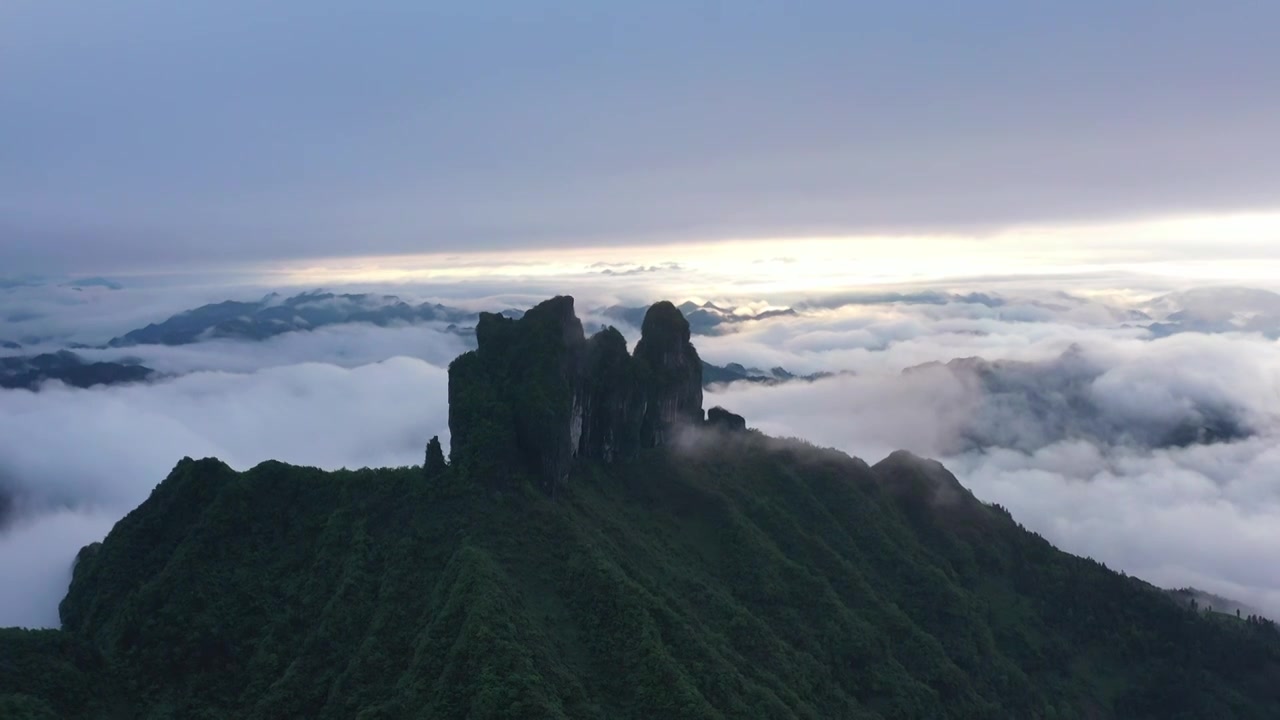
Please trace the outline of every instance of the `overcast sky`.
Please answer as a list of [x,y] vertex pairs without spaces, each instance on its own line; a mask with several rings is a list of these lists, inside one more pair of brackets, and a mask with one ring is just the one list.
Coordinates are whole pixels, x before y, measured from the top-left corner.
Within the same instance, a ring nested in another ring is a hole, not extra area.
[[982,233],[1027,223],[1047,225],[1280,209],[1280,42],[1280,4],[1268,2],[737,2],[333,2],[220,2],[5,0],[0,7],[0,262],[7,272],[100,272],[336,256],[645,244],[729,238],[878,233]]

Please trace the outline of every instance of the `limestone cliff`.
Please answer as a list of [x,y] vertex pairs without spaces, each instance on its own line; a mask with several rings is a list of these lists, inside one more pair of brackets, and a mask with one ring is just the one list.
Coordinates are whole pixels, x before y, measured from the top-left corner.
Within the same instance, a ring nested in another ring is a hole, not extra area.
[[663,445],[673,427],[683,422],[699,424],[703,421],[702,363],[690,340],[690,327],[682,312],[671,303],[665,301],[654,304],[647,312],[642,327],[642,335],[635,349],[635,357],[645,368],[649,377],[646,386],[646,408],[641,429],[641,443],[645,448]]
[[610,462],[632,456],[640,446],[641,426],[647,405],[645,394],[646,375],[628,352],[625,339],[615,328],[609,327],[593,336],[587,346],[583,387],[583,431],[579,445],[579,453],[584,457]]
[[641,449],[664,445],[676,425],[703,423],[701,362],[690,341],[690,327],[678,308],[664,301],[649,308],[634,355],[628,353],[624,336],[611,326],[586,340],[571,297],[562,296],[540,303],[517,320],[482,312],[476,330],[478,348],[457,358],[449,368],[451,460],[463,470],[505,482],[529,474],[551,495],[566,482],[575,456],[609,462],[629,458]]
[[573,310],[573,298],[562,295],[537,305],[518,320],[482,312],[476,330],[478,349],[456,358],[449,368],[450,425],[453,462],[473,470],[486,470],[489,477],[507,478],[522,471],[532,473],[548,493],[567,478],[581,430],[581,365],[585,343],[582,327]]

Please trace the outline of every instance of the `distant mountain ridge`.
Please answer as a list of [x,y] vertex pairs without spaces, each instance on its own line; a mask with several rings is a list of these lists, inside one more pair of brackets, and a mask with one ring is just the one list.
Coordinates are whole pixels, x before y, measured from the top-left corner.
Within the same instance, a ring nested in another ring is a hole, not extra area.
[[[688,322],[692,333],[700,335],[711,335],[724,331],[726,327],[740,324],[765,320],[778,317],[793,317],[798,314],[793,308],[779,308],[756,312],[741,312],[736,309],[721,307],[709,301],[698,304],[689,300],[677,306]],[[600,311],[606,316],[634,327],[639,327],[648,308],[616,305]]]
[[288,298],[273,292],[257,302],[229,301],[206,305],[177,314],[159,323],[153,323],[110,340],[110,347],[125,347],[142,344],[181,345],[217,338],[261,340],[288,332],[309,330],[341,323],[368,323],[380,326],[435,321],[453,323],[474,319],[475,313],[436,304],[411,305],[394,296],[367,294],[337,294],[315,290]]
[[[382,327],[445,322],[447,331],[471,337],[480,313],[436,303],[409,304],[397,296],[367,293],[341,294],[317,290],[286,297],[274,292],[256,301],[224,301],[193,308],[111,339],[105,347],[122,348],[144,345],[185,345],[213,339],[259,341],[282,335],[347,323],[366,323]],[[1254,332],[1280,339],[1280,294],[1250,288],[1202,288],[1184,292],[1167,294],[1142,305],[1145,310],[1108,308],[1117,321],[1145,328],[1156,338],[1178,333]],[[155,375],[138,363],[111,360],[92,362],[62,353],[8,357],[0,366],[0,387],[37,387],[46,379],[60,380],[77,387],[145,380]],[[704,302],[687,301],[679,305],[693,335],[718,335],[752,323],[799,316],[797,308],[774,308],[758,312]],[[987,293],[960,294],[924,291],[913,293],[851,293],[799,304],[799,309],[836,308],[852,304],[976,304],[996,309],[1008,306],[1008,299]],[[799,375],[780,367],[760,369],[733,362],[721,366],[703,362],[704,386],[744,382],[764,384],[819,380],[830,376],[829,371]],[[1210,407],[1201,429],[1185,428],[1193,434],[1170,438],[1168,445],[1198,442],[1195,432],[1211,438],[1240,436],[1224,413]],[[616,305],[592,311],[628,327],[639,328],[648,306]],[[75,281],[77,287],[115,288],[119,284],[101,277]],[[1015,364],[996,362],[989,378],[1022,372]],[[0,339],[2,350],[21,351],[22,344]],[[500,314],[513,318],[521,317],[523,310],[507,309]],[[1038,307],[1054,309],[1051,303],[1037,302]],[[94,349],[75,343],[69,349]]]
[[[410,304],[396,296],[367,293],[343,294],[317,290],[286,297],[274,292],[257,301],[225,301],[193,308],[110,340],[111,348],[143,344],[181,345],[216,338],[260,340],[288,332],[305,331],[334,324],[363,322],[381,326],[427,322],[458,323],[464,333],[474,326],[479,313],[436,303]],[[1103,306],[1117,321],[1148,329],[1156,338],[1180,332],[1259,332],[1271,337],[1280,337],[1280,294],[1250,288],[1201,288],[1162,296],[1143,304],[1141,309]],[[1011,304],[1008,298],[986,293],[957,294],[934,291],[913,292],[851,293],[803,302],[799,306],[756,311],[688,300],[678,305],[694,335],[718,335],[747,324],[798,316],[802,310],[839,308],[854,305],[916,305],[975,304],[999,310]],[[648,306],[613,305],[593,311],[625,326],[639,328]],[[1044,301],[1026,301],[1032,306],[1056,312],[1067,308]],[[522,311],[510,309],[501,313],[516,318]],[[94,278],[106,287],[110,281]]]
[[703,383],[707,386],[744,382],[771,385],[795,381],[810,382],[834,376],[832,372],[820,372],[801,375],[794,374],[782,367],[775,367],[767,371],[755,367],[748,368],[739,363],[729,363],[723,366],[714,365],[703,361]]
[[[475,336],[475,324],[483,313],[433,303],[410,304],[393,295],[359,294],[337,294],[318,290],[287,297],[274,292],[257,301],[224,301],[193,308],[112,339],[106,347],[125,348],[146,345],[185,345],[216,339],[256,342],[292,332],[303,332],[346,323],[367,323],[382,327],[430,322],[449,322],[445,330],[465,336]],[[135,361],[88,361],[68,350],[38,355],[0,357],[0,387],[36,389],[46,380],[59,380],[78,388],[141,381],[156,377],[154,371]],[[780,367],[765,371],[733,363],[721,367],[704,362],[705,386],[743,381],[769,384],[826,377],[826,372],[797,376]],[[686,302],[683,307],[694,309],[705,333],[722,324],[764,319],[790,314],[795,311],[771,311],[753,316],[740,315],[708,303],[697,305]],[[604,313],[639,328],[648,309],[614,306]],[[525,310],[510,308],[497,314],[513,319],[523,317]],[[22,344],[2,341],[0,347],[21,351]],[[77,342],[71,349],[96,349]],[[691,323],[690,332],[697,332]]]
[[1215,288],[1200,288],[1161,296],[1145,304],[1148,312],[1159,317],[1159,321],[1151,323],[1148,328],[1157,338],[1179,333],[1194,332],[1210,334],[1236,332],[1259,333],[1271,339],[1280,339],[1280,294],[1260,289],[1237,287],[1219,287]]
[[989,360],[979,357],[956,358],[946,362],[932,362],[904,369],[903,374],[947,372],[975,391],[978,400],[960,438],[960,446],[949,449],[954,453],[995,446],[1031,451],[1056,442],[1082,438],[1104,444],[1129,444],[1151,448],[1179,447],[1240,439],[1254,435],[1247,410],[1190,397],[1176,411],[1154,416],[1136,417],[1125,406],[1109,403],[1095,391],[1094,383],[1104,372],[1079,346],[1073,346],[1055,358],[1039,361]]
[[[181,345],[217,338],[259,340],[290,332],[309,330],[342,323],[368,323],[380,326],[428,322],[465,323],[474,325],[480,313],[435,303],[410,304],[393,295],[362,294],[340,294],[316,290],[288,297],[272,293],[257,301],[226,301],[209,304],[178,313],[163,321],[130,331],[111,340],[108,346],[121,347],[143,344]],[[746,314],[709,303],[697,304],[686,302],[681,307],[694,334],[709,334],[724,326],[796,314],[792,309],[775,309],[753,314]],[[616,305],[600,310],[603,315],[631,327],[639,328],[649,307]],[[517,319],[524,311],[509,308],[500,314]]]
[[111,385],[144,381],[155,378],[155,371],[139,362],[90,362],[73,352],[62,350],[52,353],[46,353],[33,356],[0,356],[0,388],[37,390],[42,383],[51,380],[59,381],[74,387],[87,388],[99,385]]

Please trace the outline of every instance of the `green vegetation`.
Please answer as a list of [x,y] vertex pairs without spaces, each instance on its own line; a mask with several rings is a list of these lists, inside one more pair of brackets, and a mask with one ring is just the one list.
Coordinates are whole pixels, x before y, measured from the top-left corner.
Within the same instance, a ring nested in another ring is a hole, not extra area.
[[533,307],[517,321],[500,315],[482,312],[476,329],[478,348],[453,360],[449,373],[450,426],[452,433],[452,461],[471,472],[471,476],[501,485],[525,469],[550,495],[566,480],[576,448],[570,432],[577,381],[579,356],[585,343],[581,324],[574,314],[572,297],[560,296]]
[[119,522],[104,542],[81,550],[61,613],[62,631],[0,631],[0,717],[7,718],[695,718],[1280,718],[1280,635],[1271,621],[1201,612],[1191,602],[1054,548],[997,507],[981,504],[939,464],[899,452],[874,467],[840,453],[748,432],[742,417],[716,407],[703,422],[700,363],[679,310],[664,302],[650,308],[634,356],[615,329],[586,340],[567,296],[539,304],[518,321],[483,313],[477,328],[478,347],[450,365],[451,463],[436,437],[429,441],[423,467],[331,472],[268,461],[242,474],[213,459],[184,459],[142,505]]
[[45,353],[32,356],[0,356],[0,388],[38,390],[42,383],[55,380],[74,387],[85,388],[96,386],[145,381],[153,376],[155,371],[133,361],[117,362],[91,362],[70,350],[61,350],[51,353]]
[[876,467],[795,441],[710,431],[697,449],[650,449],[620,464],[578,462],[565,490],[553,500],[531,483],[497,486],[454,464],[427,481],[420,468],[329,472],[269,462],[239,474],[216,460],[182,461],[144,504],[121,521],[104,542],[82,551],[62,613],[63,631],[0,631],[0,716],[8,718],[448,718],[879,718],[1276,717],[1280,710],[1280,637],[1270,622],[1218,622],[1140,581],[1056,550],[997,508],[979,503],[938,466],[900,453]]
[[433,436],[428,442],[425,454],[423,469],[424,478],[429,480],[443,473],[446,469],[447,465],[444,457],[443,448],[438,436]]
[[611,461],[632,458],[637,450],[662,445],[676,425],[703,423],[701,363],[690,341],[689,324],[670,302],[655,303],[646,314],[634,355],[629,354],[620,331],[608,326],[588,339],[574,311],[574,298],[560,295],[534,306],[518,320],[482,312],[476,330],[477,348],[455,359],[449,369],[451,460],[467,474],[499,490],[520,485],[530,477],[552,496],[568,481],[575,458]]

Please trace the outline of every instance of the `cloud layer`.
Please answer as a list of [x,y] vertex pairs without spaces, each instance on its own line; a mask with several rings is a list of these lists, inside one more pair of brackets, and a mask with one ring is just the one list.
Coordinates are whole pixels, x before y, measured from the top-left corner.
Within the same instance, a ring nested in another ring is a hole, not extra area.
[[[1192,585],[1280,614],[1280,529],[1280,344],[1259,333],[1186,333],[1156,339],[1116,321],[1108,311],[1067,307],[1040,316],[1020,309],[1004,315],[982,303],[955,303],[950,306],[892,307],[868,313],[862,306],[817,320],[775,325],[704,342],[711,359],[757,354],[759,360],[806,368],[841,364],[859,373],[785,386],[732,385],[709,398],[745,415],[753,426],[772,434],[794,435],[874,461],[900,447],[941,459],[980,499],[1008,506],[1015,518],[1066,550],[1092,557],[1166,587]],[[986,357],[918,367],[922,363],[974,356]]]
[[[900,448],[940,458],[982,499],[1007,506],[1017,519],[1061,546],[1166,586],[1192,585],[1280,615],[1280,424],[1280,344],[1271,338],[1266,312],[1273,296],[1217,290],[1157,298],[1094,289],[1085,293],[980,286],[967,288],[900,288],[887,293],[798,298],[742,298],[717,303],[749,310],[794,306],[796,314],[727,325],[695,340],[705,360],[836,376],[777,385],[737,384],[712,390],[706,403],[723,404],[763,431],[833,446],[873,462]],[[144,498],[181,456],[217,455],[240,469],[270,458],[327,468],[417,464],[431,434],[447,437],[446,366],[469,342],[433,323],[381,328],[356,323],[283,334],[260,342],[213,340],[185,346],[78,350],[96,361],[134,356],[170,376],[153,383],[77,390],[50,383],[37,392],[0,393],[0,490],[8,499],[0,533],[0,574],[20,580],[0,589],[0,624],[53,625],[74,553]],[[43,315],[0,327],[57,328],[67,338],[93,334],[99,342],[125,330],[129,318],[165,316],[185,297],[141,292],[133,309],[128,288],[93,302],[47,303]],[[537,291],[516,286],[502,296],[460,286],[450,289],[450,304],[500,310]],[[599,311],[618,299],[602,295],[578,297],[578,310],[588,328],[611,320]],[[1220,324],[1190,326],[1207,317]],[[1159,329],[1182,322],[1177,333]],[[621,328],[634,341],[635,327]]]
[[156,383],[81,390],[46,385],[42,392],[0,391],[0,490],[12,499],[11,519],[0,533],[0,575],[14,579],[0,587],[0,625],[57,626],[56,607],[69,578],[71,560],[80,546],[101,538],[113,522],[140,502],[182,456],[216,456],[243,470],[269,458],[327,468],[419,464],[430,435],[447,437],[446,370],[417,359],[400,357],[348,369],[329,364],[305,363],[272,367],[246,373],[198,372]]

